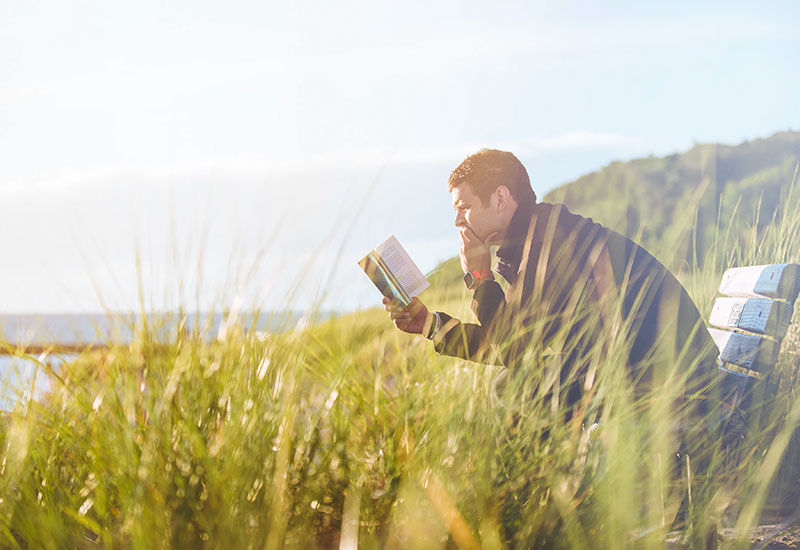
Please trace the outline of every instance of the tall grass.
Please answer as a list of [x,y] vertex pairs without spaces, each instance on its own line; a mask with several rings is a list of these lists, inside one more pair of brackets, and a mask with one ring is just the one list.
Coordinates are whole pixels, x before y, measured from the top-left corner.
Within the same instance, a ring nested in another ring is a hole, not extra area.
[[[733,525],[742,544],[764,510],[778,505],[788,514],[790,497],[775,486],[797,482],[800,447],[792,437],[800,421],[795,373],[800,355],[797,326],[787,338],[776,375],[782,379],[778,396],[762,406],[735,458],[713,429],[691,454],[675,459],[680,404],[675,389],[692,369],[692,357],[681,357],[647,396],[636,396],[625,372],[627,326],[619,324],[601,348],[585,350],[587,371],[594,377],[578,408],[568,412],[554,401],[560,364],[554,349],[568,345],[564,331],[546,346],[534,337],[525,352],[525,368],[512,372],[435,355],[427,341],[397,332],[379,308],[266,337],[252,329],[227,330],[224,338],[212,341],[179,326],[166,335],[155,317],[142,324],[132,343],[86,353],[57,372],[44,368],[52,388],[43,399],[22,398],[3,419],[0,431],[0,546],[10,548],[530,548],[660,548],[678,525],[686,544],[699,544],[712,525]],[[800,260],[800,212],[787,208],[762,230],[741,235],[725,220],[702,270],[685,265],[681,276],[698,304],[706,310],[722,271],[728,266]],[[424,297],[429,306],[469,318],[467,295],[447,283],[453,277],[446,266],[431,276],[435,287]],[[788,192],[798,194],[796,181]]]

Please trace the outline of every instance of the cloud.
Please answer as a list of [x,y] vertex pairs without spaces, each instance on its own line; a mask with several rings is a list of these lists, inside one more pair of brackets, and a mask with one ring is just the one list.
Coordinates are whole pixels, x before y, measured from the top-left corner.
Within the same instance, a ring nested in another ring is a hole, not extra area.
[[640,142],[635,138],[612,132],[598,132],[586,130],[576,130],[560,134],[527,140],[492,142],[469,142],[433,147],[392,148],[383,146],[326,151],[314,154],[286,156],[273,158],[257,153],[243,153],[218,157],[200,158],[168,165],[99,165],[82,168],[66,168],[53,173],[0,181],[0,192],[5,199],[30,197],[41,198],[98,186],[131,183],[146,185],[159,185],[167,181],[174,183],[189,182],[207,182],[211,178],[290,178],[323,173],[369,170],[376,171],[389,167],[457,163],[467,155],[485,147],[509,150],[520,156],[575,151],[598,150],[634,146]]
[[548,138],[539,139],[533,141],[532,145],[537,149],[545,151],[563,151],[581,149],[581,150],[592,149],[600,149],[612,147],[618,147],[635,144],[636,140],[618,133],[610,132],[598,132],[583,130],[578,130],[565,133]]
[[273,158],[257,153],[243,153],[218,157],[200,158],[168,165],[99,165],[82,168],[66,168],[53,173],[0,181],[0,192],[5,199],[29,197],[39,198],[99,186],[129,183],[145,185],[159,185],[167,181],[174,183],[189,182],[207,182],[211,176],[215,178],[287,178],[324,173],[369,170],[377,171],[389,167],[457,163],[467,155],[485,147],[509,150],[521,156],[571,151],[598,150],[631,146],[639,143],[635,138],[612,132],[598,132],[586,130],[576,130],[560,134],[521,141],[483,142],[469,142],[433,147],[392,148],[383,146],[335,150],[305,155],[290,155]]

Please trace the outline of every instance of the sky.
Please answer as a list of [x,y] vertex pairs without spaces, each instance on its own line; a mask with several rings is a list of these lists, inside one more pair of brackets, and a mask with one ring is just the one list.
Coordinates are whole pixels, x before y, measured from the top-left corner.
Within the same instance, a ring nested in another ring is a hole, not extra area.
[[479,2],[229,2],[0,2],[0,224],[4,251],[0,267],[0,313],[232,308],[353,310],[379,304],[379,297],[355,261],[393,233],[425,272],[459,251],[446,182],[450,170],[469,154],[485,146],[513,151],[525,163],[538,195],[614,161],[683,151],[698,143],[737,143],[800,127],[798,62],[800,6],[797,2]]

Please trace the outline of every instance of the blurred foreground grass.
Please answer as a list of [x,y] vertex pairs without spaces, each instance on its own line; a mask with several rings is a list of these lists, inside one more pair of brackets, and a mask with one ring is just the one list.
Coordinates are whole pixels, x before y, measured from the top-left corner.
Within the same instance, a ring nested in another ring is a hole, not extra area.
[[[687,462],[677,462],[668,416],[675,399],[666,387],[643,400],[633,401],[624,376],[623,346],[596,355],[597,389],[583,410],[568,422],[538,390],[559,367],[539,344],[532,343],[525,372],[507,373],[504,392],[493,391],[501,369],[436,356],[427,340],[398,333],[378,308],[266,336],[253,330],[229,330],[224,339],[211,341],[184,329],[165,335],[154,316],[139,328],[132,344],[87,353],[55,372],[41,365],[51,384],[48,394],[40,399],[21,398],[0,423],[0,546],[6,548],[532,548],[661,548],[682,503],[689,503],[685,544],[697,544],[705,523],[737,526],[742,545],[764,510],[799,511],[800,444],[794,435],[800,421],[797,382],[800,347],[796,320],[785,342],[775,378],[782,389],[755,414],[736,463],[727,462],[722,440],[705,442],[707,472],[698,476]],[[789,209],[759,232],[733,232],[725,221],[701,269],[673,264],[703,312],[708,312],[721,272],[729,266],[800,260],[800,211]],[[457,261],[449,261],[431,274],[432,288],[424,297],[429,307],[471,318]],[[785,199],[799,203],[796,182]],[[598,420],[603,427],[596,434],[585,429]],[[669,251],[654,251],[663,261]]]

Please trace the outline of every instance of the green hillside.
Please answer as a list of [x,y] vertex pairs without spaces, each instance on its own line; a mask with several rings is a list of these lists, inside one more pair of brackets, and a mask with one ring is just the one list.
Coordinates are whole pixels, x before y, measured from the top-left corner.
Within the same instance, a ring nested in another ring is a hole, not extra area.
[[[636,238],[649,249],[675,251],[676,258],[659,258],[672,267],[686,259],[690,265],[696,244],[698,264],[702,264],[717,227],[727,228],[738,209],[738,219],[752,221],[756,213],[760,230],[784,209],[797,209],[798,205],[787,204],[781,200],[792,180],[800,155],[800,132],[780,132],[768,138],[745,142],[738,145],[698,144],[688,151],[663,157],[650,157],[624,162],[616,162],[553,190],[543,198],[550,202],[563,202],[574,212],[587,216],[630,237]],[[736,221],[734,229],[740,234],[748,230],[748,222]],[[697,229],[683,230],[695,226],[697,215]]]

